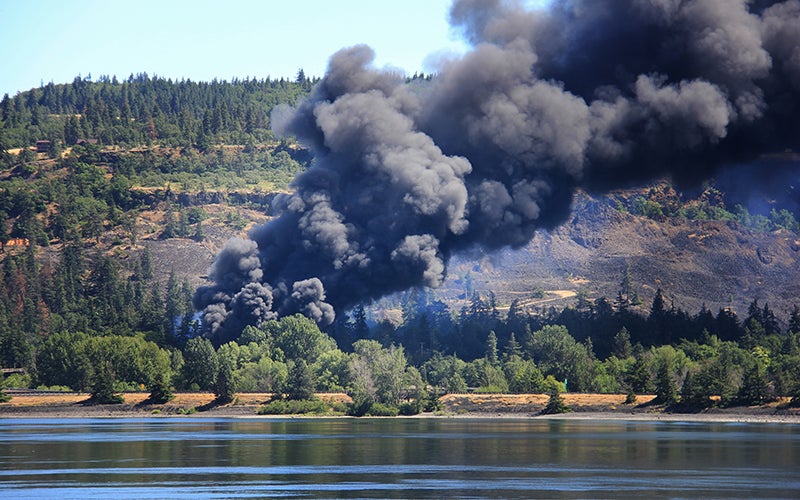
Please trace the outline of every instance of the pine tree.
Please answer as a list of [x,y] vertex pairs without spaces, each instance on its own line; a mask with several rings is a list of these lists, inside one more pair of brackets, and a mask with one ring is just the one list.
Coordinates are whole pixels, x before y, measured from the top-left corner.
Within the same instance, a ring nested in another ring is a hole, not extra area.
[[181,293],[176,274],[173,269],[168,278],[164,302],[165,306],[164,323],[164,330],[169,337],[175,337],[176,331],[176,324],[182,317],[184,312],[183,307],[185,302]]
[[692,370],[688,370],[681,389],[681,405],[691,409],[701,409],[710,407],[712,403],[710,396],[710,386],[707,379],[701,371],[696,373]]
[[511,332],[510,337],[505,349],[503,357],[506,361],[511,359],[518,358],[522,358],[522,348],[519,342],[516,340],[514,332]]
[[182,238],[185,238],[189,236],[189,226],[185,209],[181,206],[178,211],[178,218],[177,235]]
[[629,386],[626,394],[626,398],[624,402],[624,404],[628,404],[628,405],[636,403],[637,399],[636,393],[635,393],[633,389]]
[[305,360],[299,359],[294,361],[293,365],[289,371],[287,379],[287,389],[286,393],[287,399],[294,400],[307,400],[312,398],[314,393],[314,383],[312,373]]
[[487,344],[485,357],[488,362],[493,366],[499,365],[497,344],[497,339],[496,335],[494,331],[490,331],[487,340]]
[[550,388],[548,401],[541,413],[547,415],[567,413],[572,411],[570,407],[566,405],[557,387],[553,386]]
[[651,373],[643,354],[635,355],[635,362],[628,373],[626,378],[628,384],[633,391],[637,393],[645,393],[651,391]]
[[141,280],[149,280],[153,278],[153,273],[152,260],[150,250],[146,245],[140,257],[141,275]]
[[235,399],[236,388],[235,375],[234,373],[236,361],[223,354],[218,356],[219,361],[214,390],[217,404],[226,404],[231,402]]
[[208,390],[212,388],[215,382],[218,370],[218,363],[217,354],[209,340],[201,337],[196,337],[189,340],[183,350],[184,355],[183,378],[187,387],[196,386],[196,390]]
[[662,359],[659,363],[656,378],[656,401],[661,404],[670,405],[675,404],[677,400],[677,390],[676,383],[671,373],[669,363],[666,359]]
[[357,304],[352,313],[353,319],[353,335],[355,339],[364,339],[369,337],[369,328],[366,319],[366,312],[364,306],[361,304]]
[[198,242],[200,242],[204,241],[205,237],[202,220],[198,220],[196,224],[196,230],[194,236],[194,240]]
[[124,397],[114,391],[114,383],[116,376],[111,362],[106,360],[97,360],[91,382],[91,401],[98,404],[116,404],[124,402]]
[[658,288],[655,295],[652,303],[649,317],[650,321],[654,322],[657,324],[663,322],[666,315],[666,304],[663,292],[660,288]]
[[620,311],[627,310],[630,305],[638,305],[641,303],[635,290],[631,273],[630,264],[626,263],[618,294],[619,309]]
[[771,389],[769,379],[767,378],[766,369],[762,366],[760,362],[755,362],[745,373],[743,379],[742,384],[736,398],[737,403],[745,405],[761,405],[774,399]]
[[164,217],[164,229],[161,236],[165,239],[173,238],[178,236],[178,230],[174,212],[171,204],[168,203],[166,209]]
[[626,295],[623,294],[621,290],[618,293],[614,303],[616,311],[620,313],[623,313],[628,311],[630,303]]
[[762,325],[764,329],[766,335],[771,335],[780,334],[780,326],[776,317],[772,310],[769,307],[765,302],[762,312]]
[[619,359],[626,359],[632,356],[631,336],[626,327],[623,326],[621,330],[617,333],[613,339],[613,350],[612,354]]
[[800,333],[800,307],[795,304],[790,314],[790,316],[787,331],[789,333],[793,333],[797,334]]
[[180,326],[180,331],[181,339],[184,341],[192,336],[194,313],[193,303],[192,302],[193,294],[191,285],[187,276],[184,280],[181,289],[181,293],[183,304],[182,308],[183,314]]
[[163,372],[156,375],[150,386],[150,393],[147,399],[150,404],[164,404],[174,399],[174,395],[168,374]]
[[763,326],[764,321],[763,318],[763,311],[758,303],[758,299],[754,299],[748,306],[748,315],[744,322],[745,325],[747,325],[754,321],[756,321]]
[[77,118],[73,114],[67,118],[65,123],[64,130],[64,136],[66,144],[69,146],[75,145],[79,139],[80,129]]

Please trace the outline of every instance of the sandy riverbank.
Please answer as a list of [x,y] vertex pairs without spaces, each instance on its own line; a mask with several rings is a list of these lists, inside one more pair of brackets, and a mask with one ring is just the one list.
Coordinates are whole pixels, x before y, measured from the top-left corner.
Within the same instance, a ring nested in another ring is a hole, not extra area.
[[[780,402],[758,407],[715,408],[697,413],[672,413],[657,405],[648,405],[653,395],[638,396],[636,404],[625,405],[625,395],[591,394],[568,394],[563,395],[564,401],[574,411],[561,415],[541,416],[540,412],[547,403],[548,396],[541,394],[454,394],[441,397],[444,411],[436,414],[423,414],[422,417],[459,418],[543,418],[652,421],[732,422],[800,423],[800,408],[783,408]],[[209,393],[180,393],[169,403],[158,405],[145,404],[147,393],[125,393],[125,404],[93,405],[88,403],[89,394],[64,393],[60,394],[15,394],[10,402],[0,404],[0,418],[132,418],[180,416],[228,418],[233,417],[256,417],[258,408],[270,399],[271,394],[259,393],[238,394],[234,403],[222,406],[213,405],[214,395]],[[322,399],[332,398],[337,401],[350,401],[346,394],[319,394]]]

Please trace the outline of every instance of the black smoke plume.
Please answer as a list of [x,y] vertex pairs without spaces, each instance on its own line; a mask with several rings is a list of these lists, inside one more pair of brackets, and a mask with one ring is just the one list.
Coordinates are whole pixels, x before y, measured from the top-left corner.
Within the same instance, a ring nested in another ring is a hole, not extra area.
[[576,188],[600,192],[667,176],[686,186],[707,178],[725,166],[752,162],[762,156],[797,149],[800,141],[800,1],[692,0],[562,0],[543,11],[525,9],[522,0],[459,0],[451,7],[451,23],[473,46],[466,55],[443,62],[434,79],[406,81],[401,75],[372,67],[374,53],[366,45],[343,49],[331,57],[327,73],[306,100],[293,109],[280,109],[272,115],[274,130],[297,138],[314,152],[314,164],[294,180],[294,192],[276,200],[277,217],[252,232],[249,241],[233,240],[217,258],[211,276],[215,284],[198,290],[195,299],[208,333],[220,340],[234,338],[243,327],[280,315],[301,312],[326,325],[337,311],[413,286],[437,287],[444,279],[448,257],[476,245],[490,249],[527,244],[537,229],[554,227],[567,218]]

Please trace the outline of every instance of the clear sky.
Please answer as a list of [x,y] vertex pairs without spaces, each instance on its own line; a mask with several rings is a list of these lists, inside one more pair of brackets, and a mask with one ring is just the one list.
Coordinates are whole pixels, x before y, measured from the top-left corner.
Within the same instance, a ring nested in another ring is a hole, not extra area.
[[341,48],[365,42],[376,50],[378,67],[389,65],[411,73],[432,70],[426,63],[430,55],[443,51],[462,51],[466,48],[446,22],[450,0],[230,0],[220,1],[198,0],[0,0],[0,94],[12,95],[49,82],[70,83],[77,75],[97,77],[105,75],[126,79],[129,75],[143,72],[174,79],[186,78],[197,81],[251,77],[294,78],[301,67],[308,76],[323,76],[329,56]]

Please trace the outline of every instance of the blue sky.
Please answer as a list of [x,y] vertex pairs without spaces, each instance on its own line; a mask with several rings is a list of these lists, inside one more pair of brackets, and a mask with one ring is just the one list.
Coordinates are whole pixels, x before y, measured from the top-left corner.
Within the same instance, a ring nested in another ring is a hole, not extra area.
[[443,51],[461,52],[466,48],[446,22],[450,0],[405,0],[398,2],[379,0],[228,0],[221,2],[202,0],[136,0],[0,0],[0,68],[0,94],[12,95],[50,81],[61,83],[71,82],[77,75],[97,77],[107,75],[125,79],[132,73],[142,72],[176,79],[187,78],[197,81],[251,77],[294,78],[301,66],[308,75],[322,76],[330,55],[340,48],[364,42],[376,49],[378,66],[392,65],[411,74],[432,69],[425,63],[430,55]]

